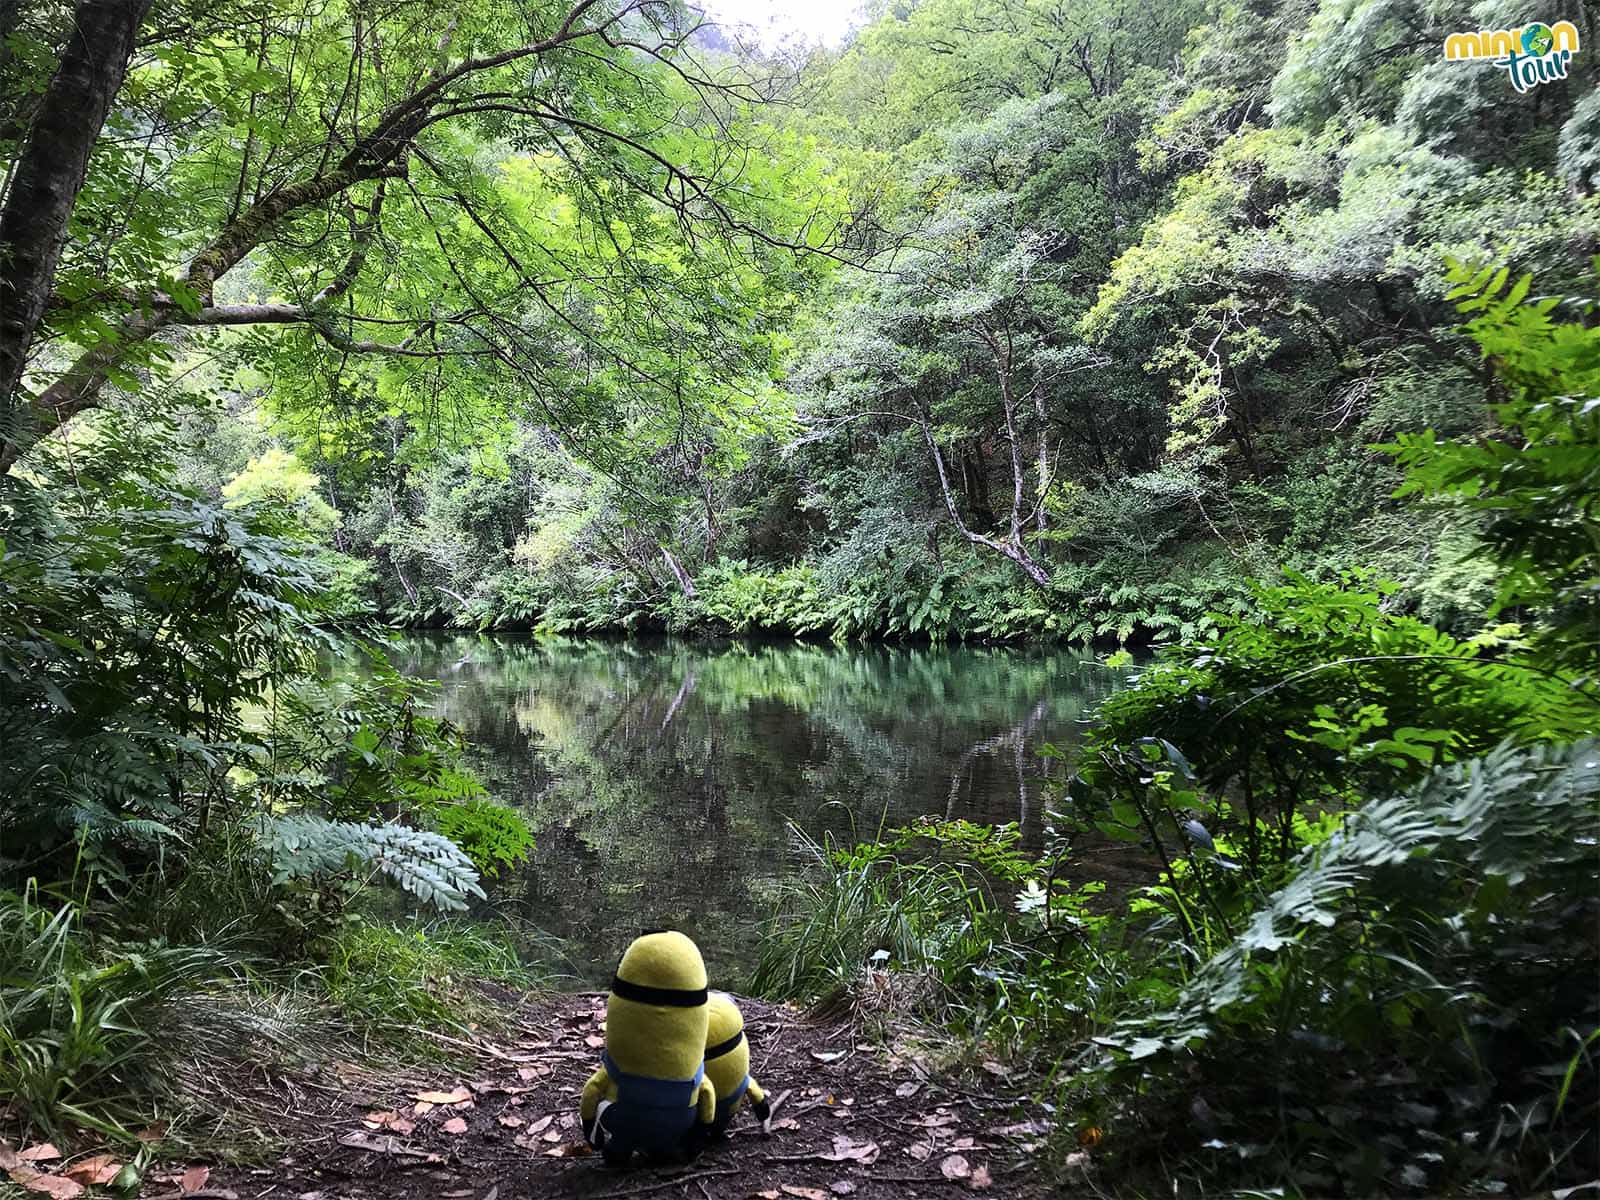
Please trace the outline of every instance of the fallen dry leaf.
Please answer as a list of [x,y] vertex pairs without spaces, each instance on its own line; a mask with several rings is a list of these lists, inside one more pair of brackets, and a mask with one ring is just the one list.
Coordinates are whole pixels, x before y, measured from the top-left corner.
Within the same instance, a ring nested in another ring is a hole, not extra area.
[[816,1060],[823,1063],[833,1063],[845,1057],[848,1052],[844,1051],[812,1051],[811,1056]]
[[135,1135],[137,1140],[144,1143],[150,1143],[157,1142],[165,1136],[168,1124],[164,1121],[157,1121]]
[[85,1186],[67,1177],[41,1173],[23,1162],[9,1171],[9,1178],[24,1189],[51,1196],[55,1200],[74,1200],[85,1193]]
[[1004,1078],[1008,1073],[1007,1068],[1002,1064],[996,1061],[990,1060],[983,1060],[980,1065],[984,1071],[994,1076]]
[[436,1091],[426,1091],[413,1094],[413,1098],[418,1101],[436,1105],[458,1105],[472,1100],[472,1092],[467,1088],[459,1085],[450,1092]]
[[928,1128],[941,1128],[955,1124],[958,1118],[954,1114],[944,1110],[940,1110],[923,1118],[920,1124]]
[[458,1117],[453,1117],[443,1123],[442,1128],[443,1132],[453,1135],[461,1135],[466,1133],[468,1126],[464,1118]]
[[123,1164],[107,1154],[100,1154],[78,1161],[62,1172],[68,1177],[86,1186],[100,1186],[110,1183],[121,1170]]
[[972,1175],[972,1169],[967,1159],[961,1155],[951,1155],[943,1160],[941,1164],[941,1173],[948,1180],[966,1180]]
[[970,1189],[976,1191],[985,1190],[992,1186],[992,1177],[986,1165],[978,1165],[973,1171],[968,1183]]
[[772,1128],[775,1130],[792,1130],[800,1128],[800,1122],[793,1118],[781,1118],[773,1122]]
[[910,1144],[905,1148],[908,1155],[918,1162],[927,1161],[931,1156],[934,1148],[931,1142],[923,1141]]
[[563,1135],[559,1130],[551,1129],[542,1134],[542,1140],[552,1143],[561,1141]]
[[605,1038],[597,1035],[587,1035],[584,1040],[586,1045],[593,1049],[599,1049],[605,1047]]
[[497,1117],[497,1122],[502,1126],[509,1128],[520,1128],[524,1123],[522,1118],[512,1114],[502,1114]]
[[1067,1155],[1062,1164],[1069,1169],[1084,1169],[1088,1167],[1089,1156],[1080,1150]]
[[780,1189],[782,1194],[798,1198],[802,1200],[829,1200],[828,1194],[818,1188],[789,1184],[783,1184]]
[[545,1152],[545,1156],[554,1157],[572,1157],[585,1156],[592,1153],[592,1149],[585,1141],[564,1143],[554,1146]]
[[899,1098],[909,1098],[919,1091],[923,1085],[919,1082],[911,1081],[899,1085],[895,1091],[895,1095]]
[[14,1149],[7,1143],[0,1141],[0,1170],[10,1171],[18,1166],[20,1162]]
[[363,1120],[368,1129],[387,1129],[403,1136],[414,1132],[416,1122],[393,1111],[371,1112]]
[[58,1148],[53,1144],[47,1142],[27,1148],[17,1153],[16,1157],[23,1162],[42,1162],[59,1160],[62,1156]]
[[879,1144],[870,1140],[857,1142],[847,1136],[835,1135],[832,1140],[832,1151],[817,1156],[823,1160],[836,1162],[853,1161],[868,1165],[876,1162],[881,1152]]
[[992,1134],[997,1136],[1012,1137],[1035,1136],[1048,1133],[1052,1127],[1048,1122],[1037,1120],[994,1127],[988,1131]]
[[549,1127],[554,1118],[554,1114],[549,1114],[539,1119],[528,1124],[525,1133],[526,1137],[542,1132]]
[[423,1116],[432,1111],[435,1106],[431,1103],[426,1101],[417,1101],[413,1107],[412,1111],[415,1116]]
[[780,1200],[782,1193],[776,1189],[764,1189],[751,1193],[751,1196],[757,1200]]
[[829,1186],[829,1191],[836,1195],[852,1195],[857,1189],[855,1183],[847,1179],[842,1179],[831,1182]]
[[209,1181],[210,1171],[208,1166],[194,1166],[185,1170],[179,1180],[179,1190],[185,1194],[196,1192],[204,1189]]

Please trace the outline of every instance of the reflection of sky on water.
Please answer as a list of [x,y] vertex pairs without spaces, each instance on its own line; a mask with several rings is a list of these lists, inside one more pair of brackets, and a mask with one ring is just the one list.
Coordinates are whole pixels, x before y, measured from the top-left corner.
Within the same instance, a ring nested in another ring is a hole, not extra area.
[[809,834],[849,840],[932,813],[984,822],[1019,821],[1027,835],[1038,835],[1042,786],[1063,768],[1038,750],[1073,741],[1091,708],[1117,685],[1116,675],[1070,653],[989,649],[845,649],[807,645],[709,645],[670,641],[543,641],[517,636],[417,635],[400,640],[390,654],[403,671],[440,680],[439,710],[463,729],[494,795],[525,810],[540,836],[531,866],[495,889],[497,900],[571,942],[595,979],[604,978],[627,940],[643,926],[671,925],[696,936],[719,978],[739,976],[771,903],[770,884],[795,866],[791,821]]

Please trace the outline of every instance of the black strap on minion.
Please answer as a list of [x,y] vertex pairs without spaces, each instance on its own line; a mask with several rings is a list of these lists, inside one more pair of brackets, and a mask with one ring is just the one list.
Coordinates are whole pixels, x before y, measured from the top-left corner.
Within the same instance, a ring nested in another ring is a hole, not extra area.
[[708,1062],[721,1057],[736,1050],[743,1040],[745,1035],[742,1028],[731,1037],[716,1045],[707,1048],[703,1058]]
[[611,993],[620,998],[644,1004],[661,1006],[693,1008],[707,1003],[708,989],[704,987],[697,989],[677,989],[653,987],[633,983],[614,975],[610,989]]

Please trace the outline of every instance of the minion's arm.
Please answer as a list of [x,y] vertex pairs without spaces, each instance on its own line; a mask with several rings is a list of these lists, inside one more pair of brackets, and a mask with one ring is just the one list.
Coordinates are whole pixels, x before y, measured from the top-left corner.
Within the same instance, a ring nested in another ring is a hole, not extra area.
[[580,1102],[580,1119],[586,1139],[592,1142],[594,1127],[601,1100],[615,1100],[615,1087],[605,1069],[601,1066],[588,1080],[583,1087]]
[[714,1085],[709,1078],[704,1078],[696,1095],[696,1105],[699,1124],[709,1126],[714,1123],[716,1114],[716,1094]]
[[747,1093],[751,1110],[759,1121],[764,1132],[771,1134],[772,1106],[768,1101],[764,1091],[754,1077],[750,1075],[747,1086]]

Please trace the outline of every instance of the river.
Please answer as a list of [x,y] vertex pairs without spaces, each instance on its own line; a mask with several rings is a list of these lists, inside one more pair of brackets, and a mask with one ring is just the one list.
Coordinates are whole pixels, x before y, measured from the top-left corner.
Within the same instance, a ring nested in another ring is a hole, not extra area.
[[542,639],[518,635],[409,634],[394,641],[390,657],[405,674],[438,681],[437,710],[465,732],[474,764],[496,797],[523,810],[538,835],[532,860],[491,888],[497,906],[565,941],[570,973],[603,983],[623,946],[643,927],[681,927],[698,939],[716,980],[732,981],[743,976],[779,883],[805,861],[797,830],[812,839],[861,840],[930,812],[987,823],[1018,822],[1028,839],[1037,839],[1063,764],[1041,750],[1072,744],[1099,702],[1122,685],[1122,676],[1088,658],[1058,649],[830,647],[807,644],[697,643],[672,640]]

